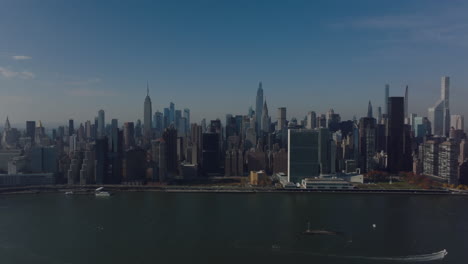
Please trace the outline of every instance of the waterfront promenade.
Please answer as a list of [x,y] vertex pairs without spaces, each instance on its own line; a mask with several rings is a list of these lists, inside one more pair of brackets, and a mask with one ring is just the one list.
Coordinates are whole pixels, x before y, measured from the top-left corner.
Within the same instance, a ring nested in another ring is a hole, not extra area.
[[76,195],[83,194],[94,194],[96,188],[103,186],[106,191],[114,192],[142,192],[149,191],[164,192],[219,193],[339,193],[376,194],[380,193],[391,194],[439,195],[446,195],[450,194],[467,195],[468,193],[445,189],[360,189],[359,188],[353,189],[341,190],[337,189],[333,190],[326,190],[304,189],[299,188],[295,189],[278,188],[270,187],[249,187],[215,186],[202,186],[148,185],[46,185],[42,186],[30,186],[8,187],[0,188],[0,194],[43,193],[72,192]]

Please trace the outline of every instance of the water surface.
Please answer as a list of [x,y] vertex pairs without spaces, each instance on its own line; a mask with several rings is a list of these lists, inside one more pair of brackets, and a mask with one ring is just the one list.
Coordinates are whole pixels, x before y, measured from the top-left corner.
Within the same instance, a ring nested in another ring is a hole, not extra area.
[[[14,195],[0,196],[0,263],[266,263],[270,262],[279,263],[374,263],[401,262],[398,258],[404,256],[427,254],[446,249],[449,253],[444,259],[430,263],[462,263],[466,258],[466,241],[468,237],[468,197],[435,195],[333,194],[306,193],[302,194],[270,193],[247,194],[138,192],[134,193],[116,193],[113,197],[69,196],[62,194]],[[345,232],[343,236],[305,236],[301,234],[307,227],[308,221],[313,229],[325,229]]]

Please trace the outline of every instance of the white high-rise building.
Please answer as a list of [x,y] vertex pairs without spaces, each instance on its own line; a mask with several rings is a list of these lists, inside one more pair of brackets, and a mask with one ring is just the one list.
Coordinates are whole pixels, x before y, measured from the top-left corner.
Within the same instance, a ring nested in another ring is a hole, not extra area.
[[306,128],[309,129],[314,129],[318,126],[316,124],[317,118],[316,113],[314,111],[310,111],[309,113],[308,111],[307,117]]
[[281,130],[282,128],[286,126],[286,107],[282,107],[278,108],[278,117],[277,130]]
[[432,127],[432,134],[436,136],[448,136],[450,129],[450,121],[449,98],[449,83],[450,85],[449,77],[443,76],[441,79],[441,97],[436,104],[432,107],[428,109],[428,117],[431,123]]
[[461,115],[451,115],[451,127],[455,129],[456,130],[464,130],[464,117]]

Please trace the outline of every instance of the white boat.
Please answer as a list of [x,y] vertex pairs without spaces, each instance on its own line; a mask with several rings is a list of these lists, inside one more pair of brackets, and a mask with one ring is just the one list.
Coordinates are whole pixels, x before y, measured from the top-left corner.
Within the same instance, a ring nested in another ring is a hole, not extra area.
[[95,196],[106,197],[111,196],[111,193],[106,191],[103,191],[104,187],[100,187],[96,189],[95,192]]
[[65,195],[72,195],[73,193],[73,191],[69,191],[65,192]]
[[98,191],[100,192],[96,192],[95,195],[97,197],[106,197],[111,196],[111,193],[104,191]]

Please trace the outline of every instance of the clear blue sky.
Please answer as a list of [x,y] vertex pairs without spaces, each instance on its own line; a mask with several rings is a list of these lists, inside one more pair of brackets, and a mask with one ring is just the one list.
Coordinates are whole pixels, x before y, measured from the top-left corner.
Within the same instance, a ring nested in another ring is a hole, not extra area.
[[271,115],[276,119],[276,108],[282,106],[288,107],[288,117],[302,118],[308,110],[323,113],[332,107],[346,119],[366,114],[368,99],[376,107],[383,104],[385,82],[391,84],[391,95],[402,96],[407,83],[410,87],[410,112],[427,115],[427,108],[437,100],[440,93],[440,76],[449,74],[452,82],[451,93],[452,113],[468,114],[468,110],[465,102],[468,97],[468,5],[462,1],[356,1],[243,1],[126,1],[50,0],[10,1],[0,0],[0,123],[8,116],[12,123],[23,124],[25,120],[42,120],[45,124],[63,122],[72,117],[79,122],[94,118],[102,107],[106,112],[106,120],[115,117],[121,122],[142,119],[147,79],[150,84],[150,92],[154,110],[163,110],[172,100],[178,108],[191,108],[193,120],[220,118],[224,120],[225,113],[246,114],[249,106],[254,105],[258,82],[263,81],[265,94]]

